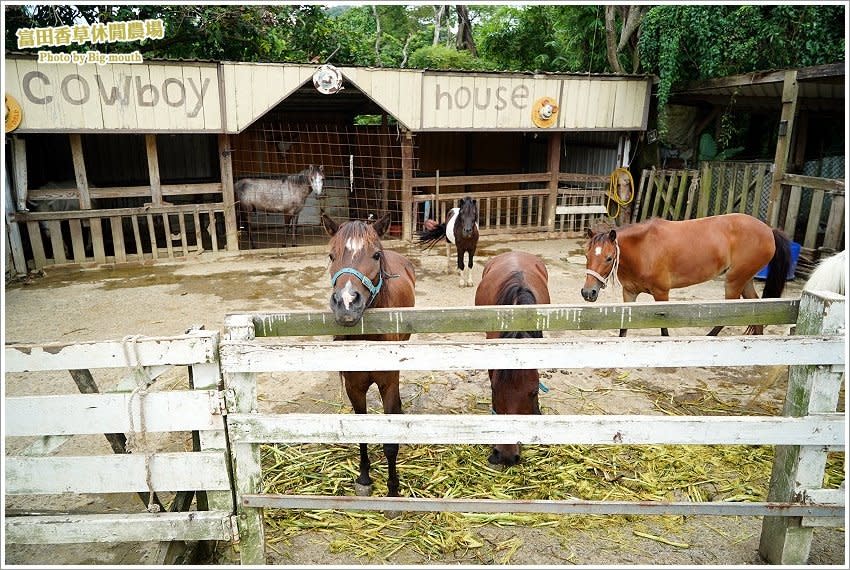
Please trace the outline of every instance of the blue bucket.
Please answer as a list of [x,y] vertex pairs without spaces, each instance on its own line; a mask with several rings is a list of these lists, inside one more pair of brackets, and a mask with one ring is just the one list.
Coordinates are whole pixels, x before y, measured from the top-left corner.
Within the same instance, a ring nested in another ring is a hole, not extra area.
[[[800,244],[792,241],[790,245],[791,261],[788,272],[786,276],[786,280],[793,280],[795,277],[795,273],[801,248]],[[768,273],[768,266],[766,265],[754,276],[758,279],[767,279]]]

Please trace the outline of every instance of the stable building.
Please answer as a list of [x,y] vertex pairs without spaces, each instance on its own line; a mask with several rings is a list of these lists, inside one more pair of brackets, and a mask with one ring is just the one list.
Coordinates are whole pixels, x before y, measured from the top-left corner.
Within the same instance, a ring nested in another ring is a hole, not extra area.
[[[392,213],[389,238],[410,240],[428,218],[444,220],[445,212],[467,194],[479,202],[481,234],[540,234],[573,235],[610,214],[606,193],[612,171],[630,163],[639,135],[647,128],[652,80],[647,76],[462,72],[234,62],[158,61],[107,64],[39,61],[34,56],[8,55],[5,61],[7,107],[18,110],[13,127],[7,120],[6,206],[9,265],[19,273],[52,265],[130,263],[189,257],[203,252],[325,244],[318,213],[323,210],[336,219],[366,219]],[[242,212],[233,184],[243,177],[280,179],[312,165],[322,165],[325,177],[322,195],[310,194],[297,218],[295,241],[286,235],[284,215],[273,211]]]

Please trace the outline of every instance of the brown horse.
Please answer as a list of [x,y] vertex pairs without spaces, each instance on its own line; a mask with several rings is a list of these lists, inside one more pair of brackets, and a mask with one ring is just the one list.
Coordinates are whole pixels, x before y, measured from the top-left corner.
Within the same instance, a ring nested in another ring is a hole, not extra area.
[[[330,272],[333,291],[330,298],[330,307],[338,324],[352,327],[359,322],[365,310],[371,307],[413,307],[415,299],[415,269],[408,259],[397,253],[383,249],[380,238],[389,225],[391,215],[387,214],[371,225],[358,220],[339,224],[322,212],[321,217],[323,226],[332,237],[329,244]],[[402,414],[399,387],[399,371],[340,371],[350,403],[357,414],[367,414],[367,392],[372,383],[378,386],[385,414]],[[399,444],[384,444],[383,448],[388,462],[388,496],[399,496],[399,482],[396,467]],[[370,463],[366,444],[360,443],[360,473],[355,486],[358,495],[371,495]],[[411,334],[336,335],[335,340],[408,340]]]
[[[547,267],[539,257],[526,252],[514,251],[496,255],[486,263],[475,297],[475,305],[509,305],[550,304]],[[492,369],[488,371],[491,384],[492,411],[497,414],[540,414],[538,392],[540,385],[538,369]],[[515,465],[520,459],[519,444],[494,445],[488,460],[491,464],[508,466]],[[516,331],[512,332],[486,332],[486,338],[542,338],[542,331]]]
[[[473,285],[471,270],[479,238],[478,217],[478,205],[471,197],[462,197],[459,207],[451,208],[446,222],[438,224],[432,220],[427,220],[424,231],[417,233],[417,243],[426,245],[425,249],[429,249],[443,239],[456,246],[457,256],[457,267],[459,275],[459,283],[461,287]],[[464,255],[467,255],[468,263],[464,265]]]
[[[790,241],[784,234],[749,215],[734,213],[682,221],[657,219],[597,233],[587,229],[586,259],[586,281],[580,292],[586,301],[593,302],[609,280],[622,283],[623,302],[633,302],[640,293],[650,293],[656,301],[668,301],[670,290],[701,283],[725,274],[725,299],[758,298],[752,278],[769,263],[763,298],[778,298],[782,294],[791,260]],[[762,334],[763,325],[749,325],[747,333]],[[716,325],[708,335],[716,335],[724,327]],[[661,328],[662,335],[668,336],[667,328]],[[625,336],[627,329],[620,329],[620,336]]]

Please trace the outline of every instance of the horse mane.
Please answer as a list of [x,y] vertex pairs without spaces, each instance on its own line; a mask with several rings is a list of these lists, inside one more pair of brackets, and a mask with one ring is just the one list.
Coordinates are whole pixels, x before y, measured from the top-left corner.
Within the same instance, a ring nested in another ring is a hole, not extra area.
[[[537,304],[537,299],[535,294],[526,284],[524,274],[521,270],[512,272],[503,286],[496,300],[496,305],[522,305]],[[508,331],[500,334],[500,338],[518,339],[525,338],[542,338],[542,331]]]
[[831,291],[843,295],[845,294],[845,283],[846,249],[820,262],[810,275],[803,288],[804,291]]

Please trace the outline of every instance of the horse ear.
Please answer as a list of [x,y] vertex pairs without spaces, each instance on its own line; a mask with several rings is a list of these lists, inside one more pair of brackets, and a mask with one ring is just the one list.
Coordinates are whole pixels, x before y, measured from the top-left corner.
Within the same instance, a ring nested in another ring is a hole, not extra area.
[[383,216],[373,223],[372,226],[379,237],[382,237],[383,235],[389,227],[391,218],[391,212],[386,212]]
[[337,232],[339,228],[339,224],[332,219],[322,210],[320,216],[322,224],[325,230],[330,236],[334,236]]
[[585,230],[585,237],[589,239],[593,237],[594,236],[594,232],[593,231],[590,227],[586,227]]
[[324,174],[324,167],[323,165],[319,165],[318,167],[318,171],[323,174]]
[[608,236],[610,241],[613,242],[615,242],[617,238],[617,234],[615,229],[611,229]]

